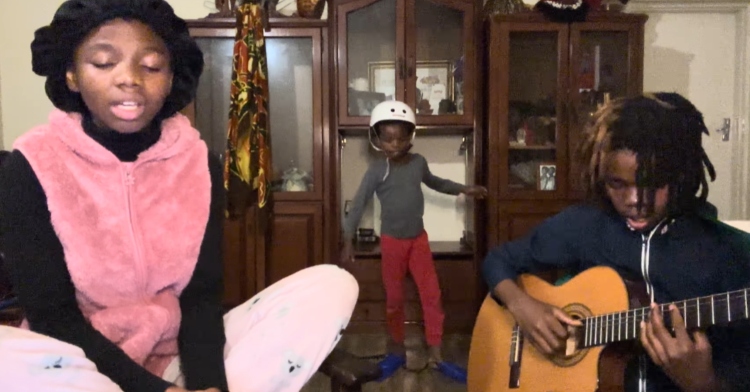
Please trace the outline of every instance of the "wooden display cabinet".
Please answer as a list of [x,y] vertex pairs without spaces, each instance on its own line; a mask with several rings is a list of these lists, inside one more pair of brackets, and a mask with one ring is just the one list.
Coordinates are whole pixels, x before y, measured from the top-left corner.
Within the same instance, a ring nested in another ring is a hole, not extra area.
[[605,99],[642,93],[645,16],[615,12],[591,12],[585,22],[568,24],[550,22],[537,13],[496,16],[488,21],[486,31],[488,73],[487,96],[487,166],[489,197],[487,226],[489,247],[520,237],[549,216],[582,199],[583,195],[580,179],[580,169],[575,163],[576,151],[582,126]]
[[[265,210],[253,206],[240,218],[226,220],[224,241],[225,305],[237,305],[269,285],[303,268],[329,260],[330,248],[324,245],[329,242],[332,222],[324,218],[329,211],[331,190],[330,164],[328,122],[328,83],[328,56],[325,44],[328,31],[326,21],[289,18],[271,19],[271,30],[265,33],[269,84],[269,126],[272,150],[271,201]],[[225,152],[233,53],[236,30],[234,18],[208,18],[188,22],[192,34],[204,52],[205,66],[195,102],[185,110],[213,152],[223,157]]]

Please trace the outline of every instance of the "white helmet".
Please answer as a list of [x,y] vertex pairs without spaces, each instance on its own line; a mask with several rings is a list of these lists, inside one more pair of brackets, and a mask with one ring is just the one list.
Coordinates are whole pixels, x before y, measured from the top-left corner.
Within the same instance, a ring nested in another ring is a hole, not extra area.
[[372,127],[376,124],[383,121],[402,121],[410,123],[416,127],[416,121],[414,111],[406,104],[399,101],[383,101],[372,109],[370,121],[370,127]]

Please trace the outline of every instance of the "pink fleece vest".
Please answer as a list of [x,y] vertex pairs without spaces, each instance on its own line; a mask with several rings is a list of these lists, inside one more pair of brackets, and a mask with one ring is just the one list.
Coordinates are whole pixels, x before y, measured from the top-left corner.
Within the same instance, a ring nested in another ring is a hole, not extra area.
[[50,115],[48,124],[35,128],[18,139],[14,146],[24,154],[37,176],[46,194],[52,224],[63,246],[66,263],[74,284],[79,307],[92,326],[117,345],[135,361],[159,377],[178,351],[177,340],[181,317],[178,299],[193,274],[208,221],[211,193],[211,183],[207,159],[207,147],[185,117],[179,114],[163,122],[161,139],[133,162],[125,163],[84,133],[80,115],[55,111]]

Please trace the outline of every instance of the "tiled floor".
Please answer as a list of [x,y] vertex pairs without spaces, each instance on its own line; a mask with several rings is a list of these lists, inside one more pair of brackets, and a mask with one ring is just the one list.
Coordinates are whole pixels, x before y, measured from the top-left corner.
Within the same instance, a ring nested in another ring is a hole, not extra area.
[[[402,369],[389,379],[383,382],[372,382],[367,384],[363,387],[364,392],[386,391],[391,392],[466,392],[466,386],[448,379],[435,370],[427,368],[421,371],[411,371]],[[344,336],[339,346],[344,349],[359,356],[377,356],[385,353],[387,335],[374,335],[358,334]],[[445,359],[466,367],[468,360],[468,354],[471,338],[467,335],[449,335],[444,337],[443,350],[443,355]],[[407,367],[417,369],[425,368],[427,358],[425,344],[422,338],[418,336],[407,337],[406,345],[407,351]],[[302,392],[330,392],[330,381],[327,376],[317,373],[302,390]]]

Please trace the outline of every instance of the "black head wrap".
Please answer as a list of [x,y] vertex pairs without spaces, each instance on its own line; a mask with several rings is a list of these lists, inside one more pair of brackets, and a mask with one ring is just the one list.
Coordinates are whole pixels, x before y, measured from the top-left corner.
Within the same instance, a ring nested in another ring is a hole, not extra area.
[[66,73],[73,64],[76,49],[91,31],[112,19],[137,20],[150,27],[165,43],[170,55],[170,62],[173,73],[172,89],[157,117],[161,119],[168,118],[186,106],[194,99],[204,62],[202,52],[192,37],[184,20],[176,16],[171,6],[165,0],[68,0],[63,3],[56,12],[50,25],[38,29],[31,45],[32,55],[32,69],[36,74],[46,77],[45,90],[54,106],[64,111],[84,113],[88,111],[79,94],[68,89],[66,82]]

